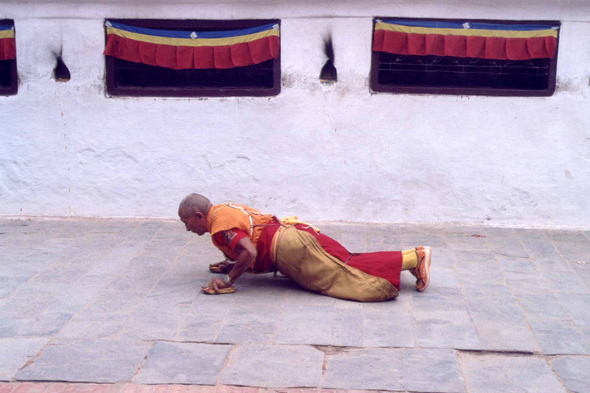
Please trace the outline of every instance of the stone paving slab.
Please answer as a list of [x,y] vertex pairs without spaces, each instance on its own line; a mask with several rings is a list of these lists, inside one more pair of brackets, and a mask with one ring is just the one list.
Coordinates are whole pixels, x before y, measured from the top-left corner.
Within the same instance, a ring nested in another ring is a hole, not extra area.
[[120,333],[120,336],[128,339],[155,340],[172,340],[179,328],[185,316],[186,309],[180,309],[164,307],[152,307],[148,305],[140,305],[133,310]]
[[285,310],[280,321],[280,326],[277,332],[275,343],[280,344],[300,344],[323,345],[331,345],[332,329],[334,318],[334,312],[332,308],[318,307],[299,307]]
[[278,327],[279,323],[277,316],[281,314],[279,309],[267,308],[265,313],[261,315],[259,308],[245,307],[244,308],[232,309],[226,316],[225,321],[216,338],[215,341],[219,343],[254,344],[271,344]]
[[470,298],[466,299],[469,312],[475,324],[481,343],[482,349],[493,351],[509,351],[538,353],[540,349],[528,324],[524,313],[514,298],[510,297],[486,298]]
[[[412,347],[416,346],[415,331],[411,313],[408,311],[399,311],[393,312],[381,310],[377,311],[365,309],[362,316],[363,322],[363,330],[357,332],[362,333],[364,337],[362,345],[355,345],[358,347]],[[392,335],[388,332],[396,332]],[[344,329],[341,325],[339,329]]]
[[141,384],[186,384],[215,385],[232,346],[185,343],[155,342],[150,351],[141,369],[133,379],[133,382]]
[[148,350],[152,344],[144,342],[118,341],[111,341],[101,340],[99,341],[55,341],[48,345],[33,363],[25,366],[16,374],[15,379],[21,381],[57,381],[80,382],[96,382],[113,383],[125,381],[130,381],[134,374],[141,364]]
[[9,381],[18,371],[21,367],[36,356],[39,352],[49,341],[49,339],[41,338],[12,338],[10,339],[0,339],[0,381]]
[[465,392],[465,387],[455,352],[451,350],[423,349],[367,349],[355,351],[347,351],[327,357],[326,376],[323,384],[325,388],[348,389],[361,389],[420,392]]
[[365,320],[358,310],[350,309],[334,309],[333,324],[331,335],[331,343],[336,346],[362,347],[367,344],[365,343],[366,328],[364,322]]
[[581,393],[584,392],[590,392],[590,357],[570,356],[565,356],[552,359],[551,363],[553,369],[567,388],[573,392]]
[[469,393],[506,392],[565,393],[566,390],[551,369],[544,358],[528,356],[489,355],[483,354],[462,353],[459,358]]
[[579,329],[572,321],[555,319],[551,321],[538,321],[532,320],[529,322],[535,336],[541,347],[544,354],[549,355],[580,354],[590,354],[585,338],[585,333]]
[[121,331],[130,315],[123,313],[107,313],[91,314],[81,313],[71,320],[64,328],[60,330],[56,337],[63,339],[83,339],[94,340],[112,337]]
[[205,342],[215,342],[225,321],[225,312],[219,312],[217,313],[213,310],[207,313],[192,314],[186,317],[175,337],[175,340],[180,341]]
[[288,387],[319,387],[322,379],[322,368],[324,360],[324,354],[315,348],[307,346],[240,346],[231,353],[228,363],[221,375],[220,383],[230,385],[283,388]]

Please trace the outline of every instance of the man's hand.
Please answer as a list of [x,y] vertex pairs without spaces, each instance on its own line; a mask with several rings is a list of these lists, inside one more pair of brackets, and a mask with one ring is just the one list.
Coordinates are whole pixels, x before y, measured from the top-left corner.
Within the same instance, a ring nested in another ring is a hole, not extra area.
[[[256,257],[256,249],[249,238],[245,237],[238,241],[236,247],[236,251],[238,254],[234,265],[228,275],[231,282],[235,282],[253,263]],[[235,291],[232,283],[226,284],[221,278],[214,278],[207,287],[202,288],[204,292],[209,294],[232,293]]]
[[235,291],[231,283],[227,284],[222,279],[218,278],[213,278],[211,282],[205,287],[202,287],[202,289],[205,293],[209,294],[232,293]]
[[223,279],[221,279],[217,277],[213,278],[209,286],[215,290],[218,293],[220,289],[228,288],[232,286],[232,284],[230,283],[226,284]]

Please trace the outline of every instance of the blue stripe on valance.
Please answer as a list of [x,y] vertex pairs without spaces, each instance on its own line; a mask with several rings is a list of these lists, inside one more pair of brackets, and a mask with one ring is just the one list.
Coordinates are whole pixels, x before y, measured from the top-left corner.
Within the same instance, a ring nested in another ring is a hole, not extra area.
[[[541,24],[499,24],[475,22],[467,22],[470,29],[492,30],[515,31],[530,31],[550,29],[554,27],[554,25],[548,24],[545,25]],[[431,21],[396,20],[394,19],[382,19],[381,22],[406,26],[432,28],[444,28],[465,29],[463,22]]]
[[[192,31],[163,30],[131,26],[111,21],[107,21],[111,26],[118,29],[140,34],[172,38],[178,38],[191,39]],[[227,31],[208,31],[202,32],[196,31],[198,37],[203,39],[208,38],[222,38],[235,37],[263,32],[274,28],[275,24],[268,24],[266,25],[250,28]]]

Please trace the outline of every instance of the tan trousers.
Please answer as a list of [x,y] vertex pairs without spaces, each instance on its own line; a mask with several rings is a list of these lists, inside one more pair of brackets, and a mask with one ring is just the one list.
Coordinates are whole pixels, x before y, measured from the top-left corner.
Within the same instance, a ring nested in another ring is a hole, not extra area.
[[390,300],[398,296],[398,291],[390,282],[382,278],[369,275],[355,268],[348,266],[326,252],[312,235],[303,231],[299,231],[294,227],[288,227],[283,232],[278,243],[275,263],[279,271],[284,275],[292,279],[306,289],[325,295],[342,299],[353,300],[365,302]]

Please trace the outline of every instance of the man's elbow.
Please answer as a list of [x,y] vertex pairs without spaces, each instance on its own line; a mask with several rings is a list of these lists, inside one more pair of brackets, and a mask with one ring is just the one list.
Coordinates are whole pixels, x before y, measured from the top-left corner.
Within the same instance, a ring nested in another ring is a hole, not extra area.
[[254,260],[256,258],[257,254],[257,253],[256,249],[252,248],[253,249],[247,249],[243,252],[246,252],[249,260]]

